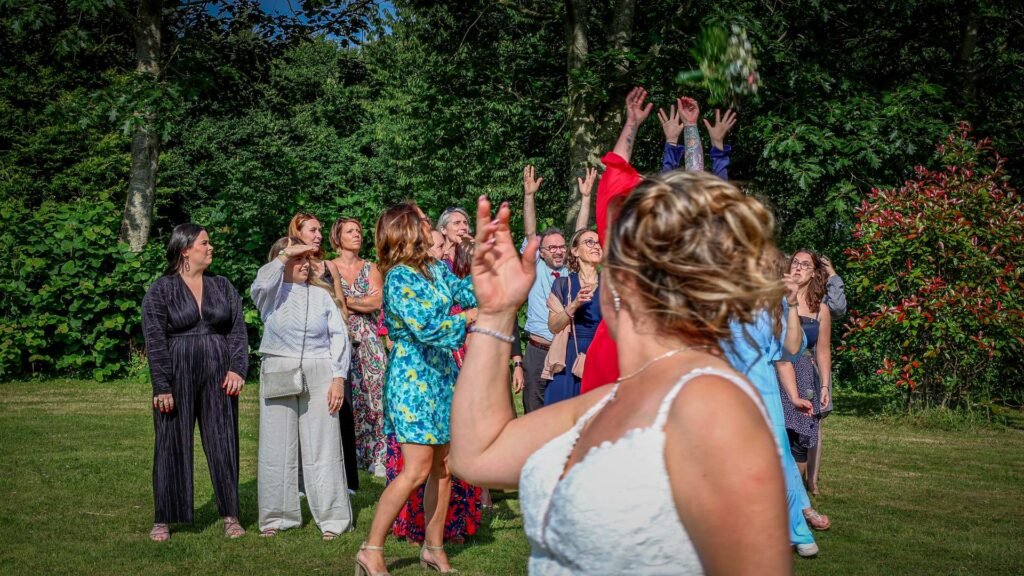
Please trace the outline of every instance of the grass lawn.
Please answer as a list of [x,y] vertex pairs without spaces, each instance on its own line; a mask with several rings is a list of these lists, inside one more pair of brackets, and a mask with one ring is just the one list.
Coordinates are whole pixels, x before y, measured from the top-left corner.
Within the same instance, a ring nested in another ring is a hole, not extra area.
[[[354,555],[368,528],[382,482],[364,474],[362,491],[353,499],[358,528],[331,543],[322,542],[306,511],[307,525],[267,541],[256,536],[257,391],[251,387],[244,394],[240,421],[242,522],[250,533],[235,542],[223,538],[197,433],[195,526],[176,526],[170,543],[159,545],[147,541],[152,519],[151,486],[152,429],[149,388],[132,382],[54,381],[0,384],[0,574],[292,574],[351,573]],[[1024,431],[984,429],[958,432],[929,430],[846,414],[836,414],[825,422],[825,464],[817,506],[833,519],[833,530],[819,534],[820,558],[796,563],[798,575],[831,574],[1024,574]],[[463,546],[448,546],[452,562],[464,574],[524,574],[528,547],[523,536],[516,493],[495,494],[496,508],[476,537]],[[389,539],[386,553],[393,574],[421,574],[414,546]]]

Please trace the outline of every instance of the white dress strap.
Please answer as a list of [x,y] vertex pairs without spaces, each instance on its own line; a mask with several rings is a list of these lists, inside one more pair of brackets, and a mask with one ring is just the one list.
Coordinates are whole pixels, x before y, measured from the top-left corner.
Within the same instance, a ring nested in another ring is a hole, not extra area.
[[678,394],[687,383],[700,376],[711,375],[722,377],[740,388],[756,405],[767,423],[768,417],[760,397],[749,382],[735,374],[727,371],[709,367],[694,369],[682,376],[666,395],[659,408],[652,428],[661,431],[665,425],[674,400]]
[[616,396],[620,383],[615,383],[611,391],[587,410],[577,421],[573,428],[577,433],[577,437],[581,429],[588,422]]

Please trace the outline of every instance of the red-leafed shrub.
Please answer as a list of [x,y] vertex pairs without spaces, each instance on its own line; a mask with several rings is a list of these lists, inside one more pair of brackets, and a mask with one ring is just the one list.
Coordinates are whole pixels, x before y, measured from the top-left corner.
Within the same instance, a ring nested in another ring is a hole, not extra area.
[[852,281],[848,287],[853,307],[840,351],[856,366],[873,372],[872,380],[911,407],[946,406],[955,407],[990,401],[1020,403],[1024,392],[1022,364],[1024,348],[1024,293],[1021,270],[1024,247],[1024,204],[1019,193],[1010,186],[1004,168],[1006,161],[994,151],[988,139],[976,140],[965,123],[937,147],[941,170],[915,169],[915,177],[896,190],[873,189],[855,213],[854,243],[846,252]]

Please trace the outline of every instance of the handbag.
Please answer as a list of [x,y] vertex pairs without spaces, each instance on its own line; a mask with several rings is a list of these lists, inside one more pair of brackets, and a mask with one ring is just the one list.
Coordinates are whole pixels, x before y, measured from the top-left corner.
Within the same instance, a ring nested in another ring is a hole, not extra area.
[[297,367],[288,370],[272,372],[262,372],[261,377],[261,392],[264,399],[275,399],[296,396],[308,391],[308,387],[303,369],[304,349],[308,324],[309,290],[308,284],[307,286],[304,327],[302,345],[300,353],[300,362]]

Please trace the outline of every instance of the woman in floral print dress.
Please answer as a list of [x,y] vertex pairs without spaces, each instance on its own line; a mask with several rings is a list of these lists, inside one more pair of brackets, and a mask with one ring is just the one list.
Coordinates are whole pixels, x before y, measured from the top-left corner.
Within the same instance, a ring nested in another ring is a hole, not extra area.
[[358,257],[362,242],[362,227],[358,220],[342,217],[334,223],[330,232],[330,243],[339,256],[331,261],[339,272],[341,285],[349,313],[349,329],[353,344],[352,367],[350,379],[352,394],[352,407],[354,415],[355,439],[358,466],[380,477],[385,476],[386,447],[383,426],[383,392],[388,353],[378,332],[378,322],[382,301],[383,278],[374,264]]
[[[378,503],[367,541],[362,545],[356,560],[360,568],[369,574],[385,572],[383,545],[393,522],[411,494],[426,480],[424,495],[425,537],[420,556],[421,563],[442,572],[451,571],[443,546],[444,529],[451,489],[451,477],[447,462],[450,434],[449,424],[450,406],[457,368],[452,352],[463,345],[468,325],[477,317],[471,279],[459,279],[444,265],[428,254],[433,243],[429,221],[414,203],[403,203],[388,210],[379,219],[376,232],[379,265],[385,278],[383,291],[385,319],[390,337],[394,344],[390,354],[384,393],[385,432],[394,434],[401,447],[404,468],[387,486]],[[454,316],[448,313],[455,303],[467,310]]]

